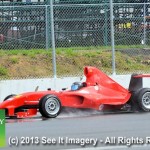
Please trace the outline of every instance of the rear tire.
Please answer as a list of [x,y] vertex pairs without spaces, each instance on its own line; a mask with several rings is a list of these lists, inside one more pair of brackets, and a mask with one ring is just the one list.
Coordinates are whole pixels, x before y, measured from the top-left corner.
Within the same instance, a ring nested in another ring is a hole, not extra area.
[[150,88],[141,88],[143,89],[139,90],[136,96],[136,99],[138,103],[139,107],[141,111],[149,112],[150,110]]
[[47,95],[43,97],[42,97],[39,103],[39,110],[42,116],[48,118],[54,118],[58,116],[61,110],[61,104],[59,99],[57,99],[59,98],[53,95]]

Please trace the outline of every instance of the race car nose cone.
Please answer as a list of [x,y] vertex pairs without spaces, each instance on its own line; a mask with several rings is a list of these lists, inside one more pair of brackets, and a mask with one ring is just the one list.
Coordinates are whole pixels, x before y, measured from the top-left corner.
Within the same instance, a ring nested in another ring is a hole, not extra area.
[[1,102],[0,105],[0,109],[4,109],[3,104],[3,102]]

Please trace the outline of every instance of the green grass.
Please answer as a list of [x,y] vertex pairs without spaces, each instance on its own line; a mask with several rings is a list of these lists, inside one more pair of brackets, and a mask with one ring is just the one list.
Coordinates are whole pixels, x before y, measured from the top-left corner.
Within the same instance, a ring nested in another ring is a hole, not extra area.
[[28,56],[42,54],[47,54],[51,53],[51,50],[47,50],[47,51],[44,49],[33,49],[29,50],[19,49],[17,50],[0,50],[0,56],[9,55],[7,56],[17,55],[21,55]]
[[3,76],[1,77],[6,76],[8,75],[8,70],[2,66],[0,66],[0,76]]
[[[85,51],[83,50],[90,50],[91,52],[91,50],[95,51],[99,50],[97,51],[101,50],[102,51],[108,50],[111,50],[111,46],[90,46],[86,47],[87,46],[83,47],[71,47],[63,48],[65,47],[61,48],[56,48],[57,51],[62,51],[71,50],[76,51],[81,50]],[[130,48],[135,49],[141,49],[145,47],[144,45],[116,45],[115,47],[116,51],[118,49],[132,49]]]
[[11,57],[13,58],[10,58],[10,62],[13,64],[17,64],[19,61],[19,59],[15,57]]
[[[86,46],[84,47],[65,47],[67,48],[62,47],[56,48],[56,53],[59,54],[66,53],[72,55],[73,52],[78,51],[103,51],[110,50],[111,52],[111,46],[90,46],[86,47]],[[7,55],[5,54],[10,55],[17,55],[21,54],[27,56],[32,55],[30,54],[35,55],[39,54],[43,53],[41,54],[46,54],[53,51],[51,50],[53,49],[44,50],[46,49],[32,49],[28,50],[24,49],[19,49],[13,50],[15,49],[9,50],[5,50],[1,49],[0,52],[0,56]],[[118,45],[116,46],[115,47],[116,50],[125,49],[141,49],[145,47],[142,45]]]
[[[0,79],[7,78],[20,78],[33,77],[37,78],[38,77],[42,77],[53,76],[52,53],[52,49],[47,50],[43,49],[35,49],[27,50],[20,49],[16,50],[0,50]],[[93,66],[97,67],[105,72],[105,73],[110,74],[112,73],[112,54],[110,45],[106,47],[104,46],[99,46],[95,47],[81,47],[59,48],[56,49],[56,55],[57,73],[58,77],[67,76],[72,76],[83,75],[83,67],[87,65]],[[129,46],[117,45],[115,54],[116,60],[116,66],[117,74],[133,73],[134,72],[150,72],[149,63],[150,53],[147,55],[140,54],[139,51],[140,50],[142,51],[143,47],[140,45],[133,45]],[[137,55],[131,55],[130,50],[136,53],[136,48],[138,51]]]

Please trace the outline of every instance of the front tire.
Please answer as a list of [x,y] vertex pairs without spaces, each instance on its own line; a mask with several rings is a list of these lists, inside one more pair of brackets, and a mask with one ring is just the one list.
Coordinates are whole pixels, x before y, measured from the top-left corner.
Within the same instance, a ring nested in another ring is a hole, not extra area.
[[142,89],[138,92],[136,97],[137,99],[138,104],[141,110],[147,112],[149,112],[150,110],[150,88],[144,88]]
[[39,110],[42,116],[48,118],[54,118],[58,116],[61,110],[61,104],[59,99],[57,99],[59,98],[53,95],[47,95],[43,97],[42,97],[39,103]]

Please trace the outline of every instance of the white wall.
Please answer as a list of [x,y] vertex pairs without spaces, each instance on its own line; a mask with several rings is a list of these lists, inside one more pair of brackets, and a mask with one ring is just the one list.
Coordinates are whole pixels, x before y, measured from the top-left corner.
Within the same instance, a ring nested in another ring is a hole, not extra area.
[[[60,90],[65,87],[66,87],[70,88],[71,84],[76,81],[85,81],[85,78],[84,78],[81,80],[80,77],[67,77],[65,78],[55,78],[57,79],[51,78],[38,79],[34,79],[16,80],[1,80],[0,83],[0,102],[3,101],[3,100],[7,95],[12,94],[21,94],[19,93],[34,91],[37,86],[39,86],[39,90],[47,90],[47,88],[51,88],[56,90]],[[128,88],[130,80],[130,75],[114,75],[116,76],[111,76],[112,78],[126,88]],[[150,78],[144,78],[144,87],[150,87]]]
[[39,86],[39,91],[43,90],[47,90],[47,88],[51,88],[56,90],[60,90],[65,87],[70,87],[71,84],[76,81],[80,81],[80,78],[78,77],[71,77],[73,78],[67,77],[69,78],[56,78],[58,79],[50,78],[36,79],[32,79],[16,80],[0,80],[0,103],[7,95],[14,94],[21,94],[19,93],[34,91],[37,86]]

